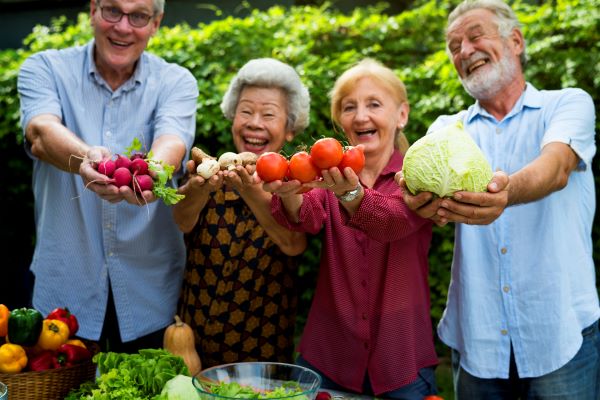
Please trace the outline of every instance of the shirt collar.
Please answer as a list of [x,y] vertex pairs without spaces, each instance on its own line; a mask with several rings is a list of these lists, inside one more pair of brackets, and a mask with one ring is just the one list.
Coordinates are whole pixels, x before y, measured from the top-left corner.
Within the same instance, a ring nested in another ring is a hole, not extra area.
[[[527,82],[525,89],[512,109],[504,118],[505,119],[509,118],[521,112],[525,108],[542,108],[542,98],[540,92],[534,86]],[[495,118],[490,114],[480,105],[479,101],[476,101],[469,114],[466,121],[470,122],[477,117]]]
[[402,168],[403,160],[404,156],[402,155],[398,149],[394,149],[394,150],[387,165],[386,165],[381,173],[381,175],[386,175],[392,173],[394,174]]
[[[118,89],[125,90],[130,90],[139,85],[146,79],[147,74],[147,70],[144,66],[146,59],[146,55],[144,51],[136,65],[133,76]],[[98,83],[109,87],[98,71],[95,63],[94,56],[95,41],[93,38],[87,45],[86,54],[87,52],[86,73]]]

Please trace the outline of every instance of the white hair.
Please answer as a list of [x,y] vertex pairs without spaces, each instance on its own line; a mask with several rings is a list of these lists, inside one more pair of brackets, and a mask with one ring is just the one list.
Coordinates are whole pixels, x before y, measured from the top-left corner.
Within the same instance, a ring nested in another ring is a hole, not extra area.
[[159,14],[160,14],[164,12],[165,0],[153,0],[153,5],[154,11]]
[[285,92],[287,100],[287,128],[295,134],[305,129],[308,125],[309,120],[310,100],[308,89],[303,85],[297,72],[290,66],[280,61],[270,58],[260,58],[249,61],[242,67],[231,81],[221,103],[221,109],[226,119],[233,120],[241,92],[245,86],[251,86],[269,88],[280,88]]
[[[502,0],[464,0],[448,15],[447,28],[459,17],[468,12],[475,9],[486,9],[494,14],[499,33],[504,39],[508,38],[514,29],[521,30],[521,25],[515,13],[509,5]],[[527,59],[526,50],[524,45],[523,50],[520,56],[520,61],[523,68],[527,64]]]

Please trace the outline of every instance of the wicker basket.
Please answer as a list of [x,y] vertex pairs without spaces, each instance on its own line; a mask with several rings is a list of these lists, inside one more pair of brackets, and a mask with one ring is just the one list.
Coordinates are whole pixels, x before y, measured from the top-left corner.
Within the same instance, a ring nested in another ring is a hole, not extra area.
[[[8,400],[62,400],[73,389],[79,387],[83,382],[94,380],[96,375],[96,366],[91,359],[79,364],[62,368],[33,372],[33,371],[14,374],[4,374],[0,373],[0,381],[8,386]],[[94,353],[98,351],[97,346],[91,346],[87,343],[89,349]]]

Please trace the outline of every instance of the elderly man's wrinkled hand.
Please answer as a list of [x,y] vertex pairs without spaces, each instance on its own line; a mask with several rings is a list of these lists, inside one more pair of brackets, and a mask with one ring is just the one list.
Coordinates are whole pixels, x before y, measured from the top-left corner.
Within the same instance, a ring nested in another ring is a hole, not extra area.
[[105,175],[100,173],[96,169],[96,165],[103,159],[111,157],[111,154],[108,149],[104,147],[97,146],[89,149],[82,161],[79,168],[79,174],[82,179],[86,189],[93,191],[101,198],[104,200],[114,203],[124,200],[124,199],[118,188],[113,184],[111,179]]
[[497,171],[494,175],[487,187],[488,191],[479,193],[469,192],[456,192],[452,199],[443,199],[441,203],[441,207],[437,212],[440,217],[448,221],[468,224],[473,225],[486,225],[491,223],[497,219],[508,205],[508,188],[509,179],[505,172]]

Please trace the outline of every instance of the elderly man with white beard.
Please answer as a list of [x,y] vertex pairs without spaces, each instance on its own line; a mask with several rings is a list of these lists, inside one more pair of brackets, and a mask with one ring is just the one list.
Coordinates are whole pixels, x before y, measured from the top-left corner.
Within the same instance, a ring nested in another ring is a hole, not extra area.
[[591,163],[596,150],[594,135],[595,113],[592,98],[581,89],[539,90],[525,80],[523,69],[526,62],[525,41],[513,9],[500,0],[471,0],[459,4],[449,16],[446,34],[447,51],[467,92],[477,101],[467,109],[450,116],[441,116],[431,125],[429,132],[461,120],[496,172],[484,193],[457,192],[450,198],[436,198],[430,193],[410,194],[400,172],[395,179],[404,190],[404,200],[416,213],[440,225],[455,222],[455,246],[447,306],[438,328],[440,339],[452,348],[454,380],[457,399],[600,399],[600,334],[598,328],[600,309],[596,287],[591,235],[595,206],[594,180]]

